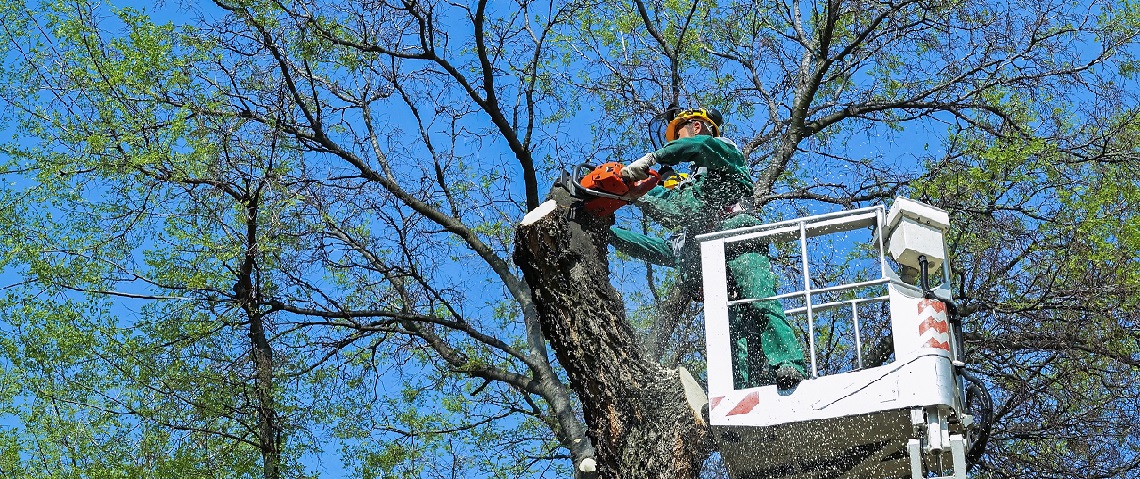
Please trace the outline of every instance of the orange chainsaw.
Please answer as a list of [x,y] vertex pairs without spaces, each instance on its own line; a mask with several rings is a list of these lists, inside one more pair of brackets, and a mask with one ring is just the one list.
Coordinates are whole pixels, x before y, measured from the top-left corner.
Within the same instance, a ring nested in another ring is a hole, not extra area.
[[594,215],[601,217],[613,215],[618,208],[631,203],[651,190],[660,182],[661,177],[656,170],[648,170],[649,177],[642,180],[631,182],[624,180],[621,176],[622,164],[618,162],[608,162],[596,167],[584,163],[576,166],[572,176],[563,171],[563,184],[569,191],[570,195],[582,201],[582,208]]

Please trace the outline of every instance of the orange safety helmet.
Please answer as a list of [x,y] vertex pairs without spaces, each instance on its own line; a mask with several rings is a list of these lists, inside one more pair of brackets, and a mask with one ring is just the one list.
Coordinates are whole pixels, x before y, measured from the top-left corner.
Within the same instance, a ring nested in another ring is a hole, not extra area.
[[662,138],[666,143],[677,139],[680,128],[687,123],[694,120],[701,120],[712,127],[712,136],[720,136],[720,132],[723,121],[723,117],[719,111],[713,108],[704,108],[682,109],[674,106],[655,116],[650,122],[651,139],[655,146],[659,147],[658,143]]

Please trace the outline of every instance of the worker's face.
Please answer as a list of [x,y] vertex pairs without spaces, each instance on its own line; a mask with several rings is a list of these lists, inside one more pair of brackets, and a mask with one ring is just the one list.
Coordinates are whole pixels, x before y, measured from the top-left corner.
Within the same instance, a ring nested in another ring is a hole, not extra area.
[[701,134],[703,131],[703,124],[699,121],[691,120],[682,125],[678,131],[677,138],[685,138],[695,136]]

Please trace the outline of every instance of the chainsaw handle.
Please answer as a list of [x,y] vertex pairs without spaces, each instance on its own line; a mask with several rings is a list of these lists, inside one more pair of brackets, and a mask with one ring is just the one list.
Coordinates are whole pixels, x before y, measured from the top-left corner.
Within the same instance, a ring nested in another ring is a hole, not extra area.
[[573,197],[585,200],[591,198],[599,197],[617,199],[621,199],[621,196],[594,190],[582,186],[582,181],[596,168],[588,163],[581,163],[574,166],[569,172],[563,169],[563,175],[568,180],[563,183]]
[[594,168],[594,166],[592,166],[588,163],[581,163],[573,167],[571,176],[571,180],[576,184],[580,184],[581,180],[585,178]]

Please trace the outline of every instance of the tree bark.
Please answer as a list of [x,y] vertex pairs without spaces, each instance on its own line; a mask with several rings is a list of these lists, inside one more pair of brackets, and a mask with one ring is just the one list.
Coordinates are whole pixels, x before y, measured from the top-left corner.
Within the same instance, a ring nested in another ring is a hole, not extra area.
[[[661,478],[696,479],[710,452],[708,429],[699,411],[705,397],[691,387],[688,399],[682,378],[692,381],[687,372],[662,368],[642,351],[632,328],[626,320],[624,303],[609,281],[606,238],[611,220],[590,217],[583,211],[580,219],[569,221],[572,200],[564,189],[555,186],[548,201],[527,216],[517,230],[514,257],[532,291],[543,330],[560,364],[565,368],[571,385],[581,401],[588,433],[596,449],[596,470],[599,478]],[[576,469],[589,468],[588,464],[575,464]]]
[[249,321],[250,356],[254,369],[253,386],[256,398],[258,442],[261,451],[263,479],[279,479],[281,475],[281,455],[282,435],[276,409],[274,387],[274,352],[266,331],[266,315],[258,308],[259,286],[255,286],[254,271],[258,256],[258,219],[260,199],[255,195],[242,197],[242,201],[246,203],[246,248],[243,261],[238,271],[238,278],[233,288],[236,298]]

